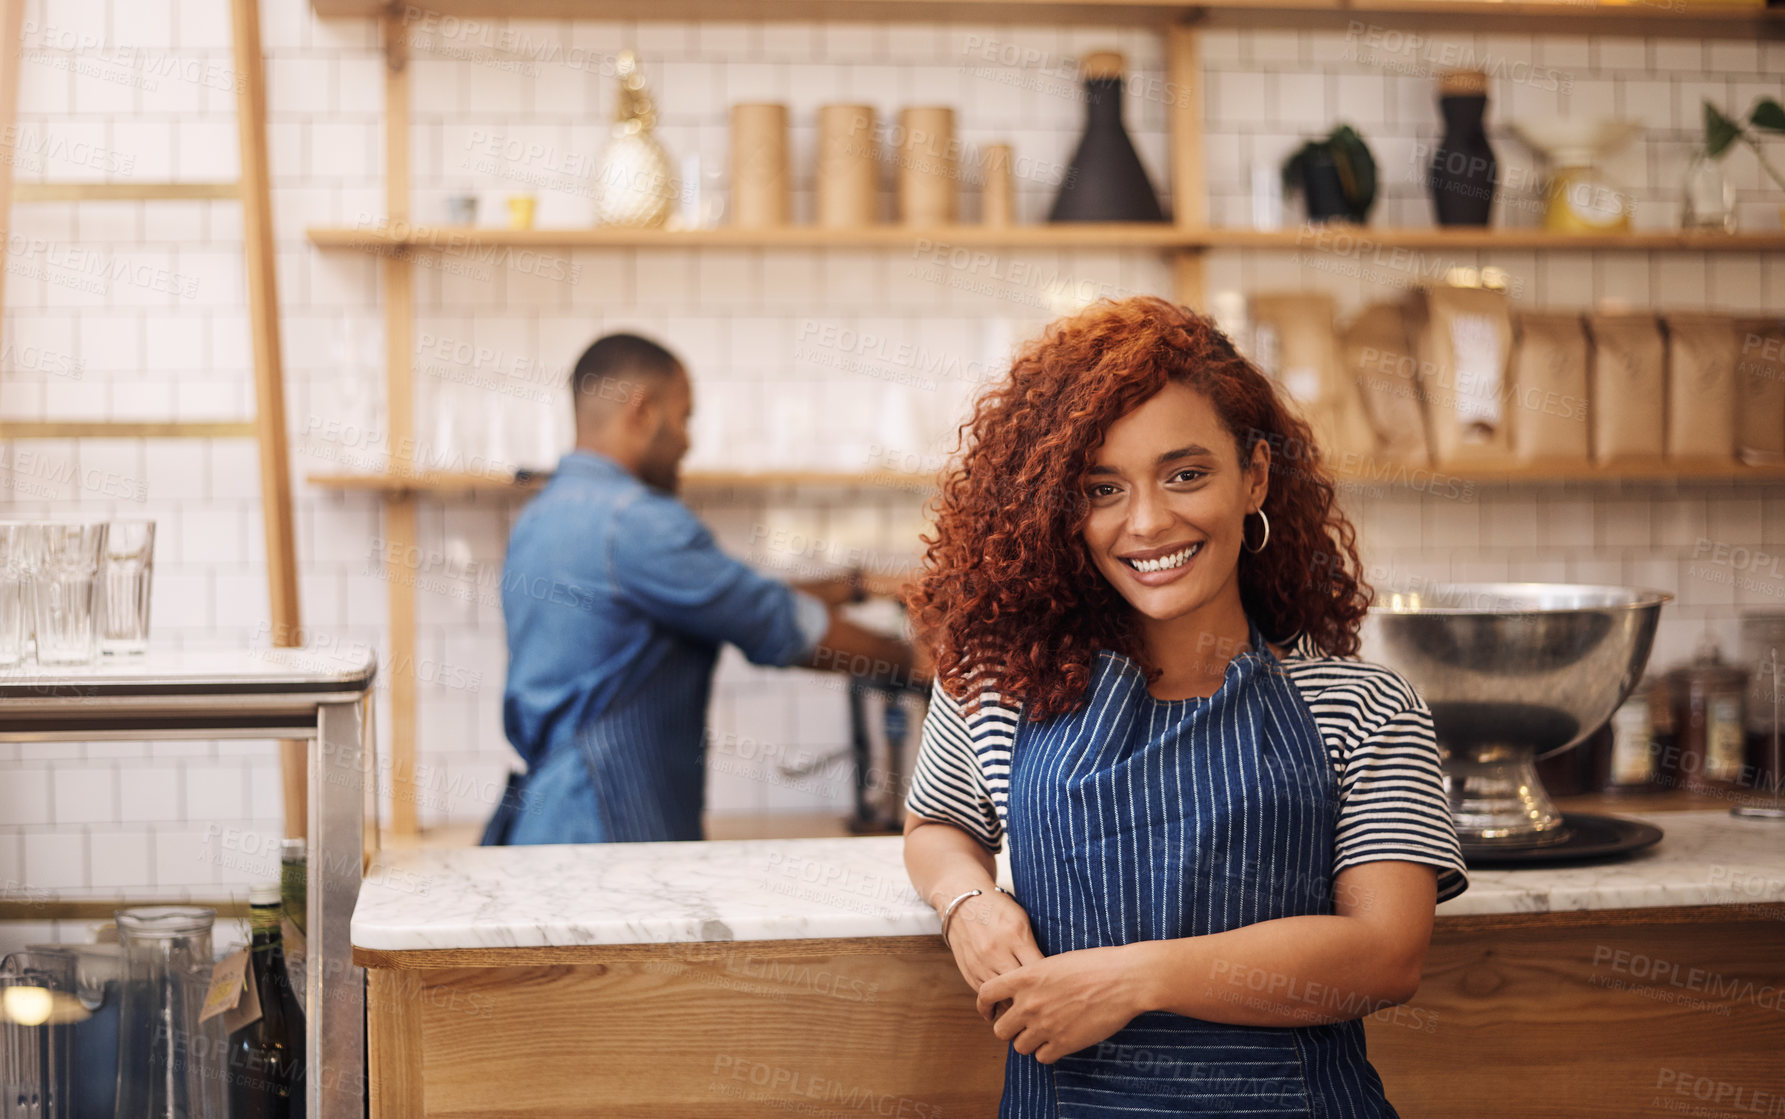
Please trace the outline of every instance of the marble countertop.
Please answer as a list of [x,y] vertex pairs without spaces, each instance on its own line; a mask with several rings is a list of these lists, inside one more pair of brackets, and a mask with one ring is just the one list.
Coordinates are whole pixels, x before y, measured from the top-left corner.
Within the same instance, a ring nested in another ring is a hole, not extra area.
[[[638,844],[452,848],[382,853],[364,883],[352,923],[353,945],[384,951],[883,936],[937,934],[938,919],[914,892],[905,874],[898,836]],[[1438,908],[1442,916],[1700,905],[1785,905],[1785,822],[1737,819],[1720,810],[1632,815],[1664,829],[1661,843],[1621,861],[1594,866],[1471,871],[1469,890]],[[1009,886],[1008,871],[1000,857],[1001,880]]]
[[365,690],[376,673],[376,657],[371,647],[363,644],[328,645],[306,648],[255,647],[180,649],[153,647],[140,655],[106,656],[82,665],[46,665],[26,661],[0,672],[0,701],[46,698],[80,703],[96,697],[180,694],[268,693],[275,694]]

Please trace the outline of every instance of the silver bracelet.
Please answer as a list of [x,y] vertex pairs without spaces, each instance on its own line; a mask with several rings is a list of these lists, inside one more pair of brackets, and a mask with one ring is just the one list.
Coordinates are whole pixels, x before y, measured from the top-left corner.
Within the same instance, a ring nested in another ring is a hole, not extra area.
[[[941,919],[941,934],[946,946],[950,946],[948,934],[949,923],[957,907],[970,898],[982,895],[983,891],[979,889],[975,889],[966,892],[954,898],[944,910]],[[995,885],[994,890],[1010,896],[1010,892],[999,886]]]

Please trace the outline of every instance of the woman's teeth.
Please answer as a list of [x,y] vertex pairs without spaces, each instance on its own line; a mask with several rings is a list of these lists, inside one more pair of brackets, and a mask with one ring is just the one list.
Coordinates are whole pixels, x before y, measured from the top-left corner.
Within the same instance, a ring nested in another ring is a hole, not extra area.
[[1152,560],[1124,560],[1141,573],[1151,573],[1173,569],[1189,562],[1200,550],[1203,545],[1199,542],[1177,552]]

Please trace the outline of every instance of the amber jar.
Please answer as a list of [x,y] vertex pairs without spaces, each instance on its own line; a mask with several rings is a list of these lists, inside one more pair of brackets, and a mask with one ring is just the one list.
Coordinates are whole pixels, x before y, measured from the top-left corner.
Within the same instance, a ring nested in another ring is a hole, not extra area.
[[1678,784],[1690,791],[1706,792],[1725,791],[1752,783],[1752,770],[1746,765],[1744,700],[1748,682],[1745,670],[1724,662],[1713,641],[1702,645],[1696,660],[1670,673],[1676,724],[1678,728]]

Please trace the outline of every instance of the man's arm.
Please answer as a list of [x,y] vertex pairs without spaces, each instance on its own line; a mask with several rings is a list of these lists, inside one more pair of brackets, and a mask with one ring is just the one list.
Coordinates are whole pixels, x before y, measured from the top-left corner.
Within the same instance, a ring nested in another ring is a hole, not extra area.
[[789,583],[794,589],[810,595],[832,608],[856,602],[854,585],[848,576],[820,580]]
[[857,569],[845,575],[826,579],[790,584],[796,589],[812,595],[829,606],[834,607],[861,601],[863,596],[902,599],[904,589],[916,580],[921,573],[918,568],[886,573],[868,572]]
[[803,664],[834,626],[830,607],[780,581],[760,573],[722,551],[707,528],[675,498],[651,496],[635,500],[618,511],[616,529],[610,536],[606,570],[621,599],[670,629],[715,643],[728,642],[737,646],[752,663],[779,666]]
[[643,498],[622,510],[609,559],[609,575],[628,600],[671,628],[713,641],[728,641],[738,646],[753,663],[816,668],[884,682],[904,683],[912,680],[912,652],[904,642],[872,632],[840,616],[836,608],[825,603],[822,617],[817,617],[821,600],[799,604],[801,590],[759,573],[721,551],[704,525],[676,500]]
[[851,622],[832,608],[828,628],[804,661],[796,662],[802,667],[838,672],[874,682],[928,685],[927,666],[918,666],[914,675],[914,656],[912,647],[900,639],[883,635]]

